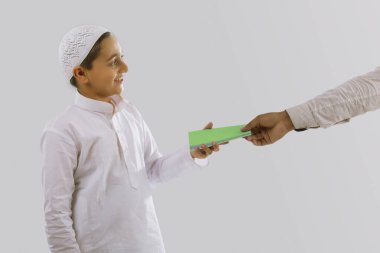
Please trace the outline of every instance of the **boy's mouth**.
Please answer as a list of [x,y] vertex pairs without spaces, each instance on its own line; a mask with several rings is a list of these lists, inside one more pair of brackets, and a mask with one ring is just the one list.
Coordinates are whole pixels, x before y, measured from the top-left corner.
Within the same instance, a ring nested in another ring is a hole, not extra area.
[[123,78],[121,77],[114,79],[115,82],[119,84],[121,84],[123,82]]

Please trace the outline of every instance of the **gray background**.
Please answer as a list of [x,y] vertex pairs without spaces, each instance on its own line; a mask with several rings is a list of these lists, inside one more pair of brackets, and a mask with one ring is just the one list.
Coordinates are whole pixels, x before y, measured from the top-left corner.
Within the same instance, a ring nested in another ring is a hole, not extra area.
[[[82,24],[101,24],[111,29],[118,37],[125,50],[129,70],[124,95],[140,109],[151,129],[163,153],[171,152],[185,143],[188,131],[201,128],[209,121],[213,121],[216,127],[246,123],[257,114],[281,110],[300,103],[342,83],[349,78],[369,71],[379,65],[380,53],[379,13],[380,3],[374,0],[309,1],[305,0],[233,1],[198,0],[186,1],[163,0],[159,1],[66,1],[14,1],[0,5],[1,41],[0,53],[2,94],[1,109],[0,232],[0,252],[48,252],[44,231],[39,138],[45,123],[73,102],[74,90],[65,82],[57,61],[57,48],[62,35],[72,27]],[[299,253],[344,252],[380,252],[380,171],[379,166],[380,112],[373,112],[354,119],[348,124],[300,133],[292,132],[276,145],[258,148],[243,140],[235,140],[212,157],[208,168],[188,175],[158,188],[154,196],[158,215],[168,253],[183,252],[285,252]]]

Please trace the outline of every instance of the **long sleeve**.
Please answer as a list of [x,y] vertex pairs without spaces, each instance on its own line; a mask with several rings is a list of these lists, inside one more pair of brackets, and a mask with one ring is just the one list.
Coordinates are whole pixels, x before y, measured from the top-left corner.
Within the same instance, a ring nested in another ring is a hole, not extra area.
[[46,232],[49,246],[52,253],[57,253],[61,252],[70,253],[81,253],[75,237],[75,232],[73,228],[72,213],[71,204],[72,196],[75,186],[73,174],[77,165],[77,152],[75,144],[61,133],[53,129],[46,129],[43,133],[41,139],[41,148],[43,160],[42,175],[44,195],[44,207],[46,227]]
[[143,120],[144,136],[144,158],[148,174],[149,179],[152,185],[165,182],[178,177],[187,171],[190,171],[197,168],[204,167],[208,165],[208,159],[193,159],[190,154],[189,145],[185,145],[172,154],[165,155],[163,156],[159,151],[155,140],[152,135],[150,130]]
[[303,104],[287,109],[286,109],[296,129],[315,128],[321,127],[326,128],[336,124],[348,122],[353,117],[380,108],[380,66],[374,70],[366,74],[354,78],[346,82],[334,89],[326,91],[326,92]]

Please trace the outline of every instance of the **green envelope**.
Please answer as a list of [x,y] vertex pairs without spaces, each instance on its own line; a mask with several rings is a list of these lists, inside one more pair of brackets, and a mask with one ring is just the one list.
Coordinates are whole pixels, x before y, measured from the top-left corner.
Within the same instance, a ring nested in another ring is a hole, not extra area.
[[233,126],[217,128],[209,129],[202,130],[192,131],[188,133],[190,148],[191,151],[194,151],[195,148],[204,144],[208,146],[212,146],[213,141],[217,142],[218,144],[235,139],[240,138],[251,135],[251,131],[243,132],[240,129],[245,125],[236,125],[238,126]]

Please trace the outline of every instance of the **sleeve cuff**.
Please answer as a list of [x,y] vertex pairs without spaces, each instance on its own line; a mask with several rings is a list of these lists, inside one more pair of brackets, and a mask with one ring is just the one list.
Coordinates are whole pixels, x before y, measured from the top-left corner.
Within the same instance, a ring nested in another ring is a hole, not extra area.
[[307,103],[306,103],[286,109],[287,112],[295,128],[296,129],[300,129],[315,128],[319,127],[319,126],[314,117]]
[[197,166],[202,167],[200,168],[207,167],[209,164],[209,159],[207,158],[202,159],[194,158],[194,159],[190,156],[193,161]]
[[208,166],[209,162],[209,159],[207,158],[204,159],[192,158],[191,153],[189,146],[190,145],[185,145],[183,149],[185,153],[184,155],[187,162],[188,162],[193,166],[200,167],[202,168]]

